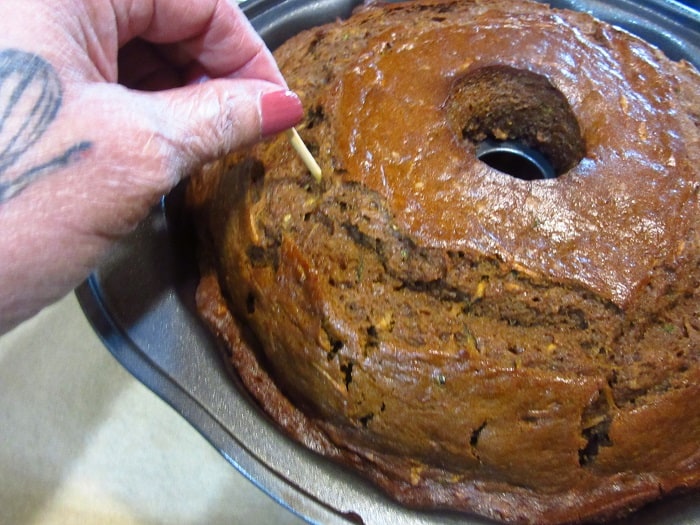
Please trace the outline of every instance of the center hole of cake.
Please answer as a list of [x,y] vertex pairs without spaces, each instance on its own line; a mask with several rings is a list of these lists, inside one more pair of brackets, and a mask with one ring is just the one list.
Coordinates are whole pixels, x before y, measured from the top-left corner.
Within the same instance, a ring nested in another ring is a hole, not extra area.
[[500,141],[488,139],[478,144],[476,151],[477,158],[491,167],[503,173],[525,180],[551,179],[557,176],[553,167],[547,158],[538,151],[519,141]]
[[448,124],[460,140],[484,163],[504,174],[526,180],[549,179],[565,173],[578,164],[585,154],[585,146],[576,117],[565,96],[544,76],[533,72],[504,65],[491,65],[472,69],[455,81],[445,106]]

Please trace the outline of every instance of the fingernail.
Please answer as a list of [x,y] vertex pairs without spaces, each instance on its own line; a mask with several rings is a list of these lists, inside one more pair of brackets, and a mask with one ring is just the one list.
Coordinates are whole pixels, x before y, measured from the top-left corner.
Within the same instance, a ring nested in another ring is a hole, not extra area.
[[265,93],[261,98],[261,132],[263,137],[267,137],[288,129],[292,127],[300,121],[303,116],[303,107],[299,98],[294,92],[287,90],[281,90]]

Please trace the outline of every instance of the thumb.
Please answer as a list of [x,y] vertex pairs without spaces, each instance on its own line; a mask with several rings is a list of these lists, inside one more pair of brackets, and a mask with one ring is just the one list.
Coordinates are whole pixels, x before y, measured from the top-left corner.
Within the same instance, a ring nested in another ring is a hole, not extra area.
[[[205,163],[295,125],[303,116],[302,104],[296,95],[278,84],[262,80],[244,79],[216,79],[197,84],[160,92],[150,93],[130,90],[118,85],[97,83],[80,86],[73,97],[72,92],[55,130],[57,144],[72,141],[91,145],[82,157],[92,161],[79,163],[66,172],[67,181],[57,176],[46,179],[45,191],[53,195],[68,183],[75,190],[69,207],[75,210],[75,220],[66,217],[65,222],[85,224],[107,236],[119,235],[131,230],[148,212],[152,205],[182,179]],[[85,202],[75,197],[78,191],[85,189]]]
[[290,128],[299,122],[303,115],[302,103],[296,94],[276,84],[258,80],[240,79],[214,79],[172,90],[141,95],[154,99],[151,114],[159,135],[165,136],[170,147],[169,156],[183,168],[197,166]]

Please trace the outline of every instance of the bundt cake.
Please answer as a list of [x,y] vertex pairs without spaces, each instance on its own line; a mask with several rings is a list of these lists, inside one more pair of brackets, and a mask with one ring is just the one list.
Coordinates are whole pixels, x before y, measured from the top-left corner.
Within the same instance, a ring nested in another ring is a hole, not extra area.
[[[324,170],[321,183],[314,181],[283,135],[211,164],[191,179],[188,198],[200,230],[202,273],[197,299],[203,317],[222,340],[239,375],[265,411],[295,440],[365,475],[393,497],[409,507],[459,510],[513,523],[571,523],[620,517],[663,495],[700,488],[700,73],[686,61],[674,62],[642,40],[584,14],[525,0],[421,0],[360,6],[350,18],[302,32],[274,51],[291,89],[299,94],[308,112],[298,130]],[[485,155],[502,144],[515,144],[516,154]],[[527,150],[540,160],[527,161]]]

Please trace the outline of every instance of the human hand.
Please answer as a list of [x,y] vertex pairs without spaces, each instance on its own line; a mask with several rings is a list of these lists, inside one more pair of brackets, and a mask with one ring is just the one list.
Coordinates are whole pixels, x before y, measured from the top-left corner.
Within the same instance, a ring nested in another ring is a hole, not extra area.
[[161,197],[198,165],[294,125],[302,116],[301,102],[287,87],[273,59],[233,0],[4,0],[0,5],[0,250],[0,334],[68,292],[87,276],[115,239],[131,231]]

